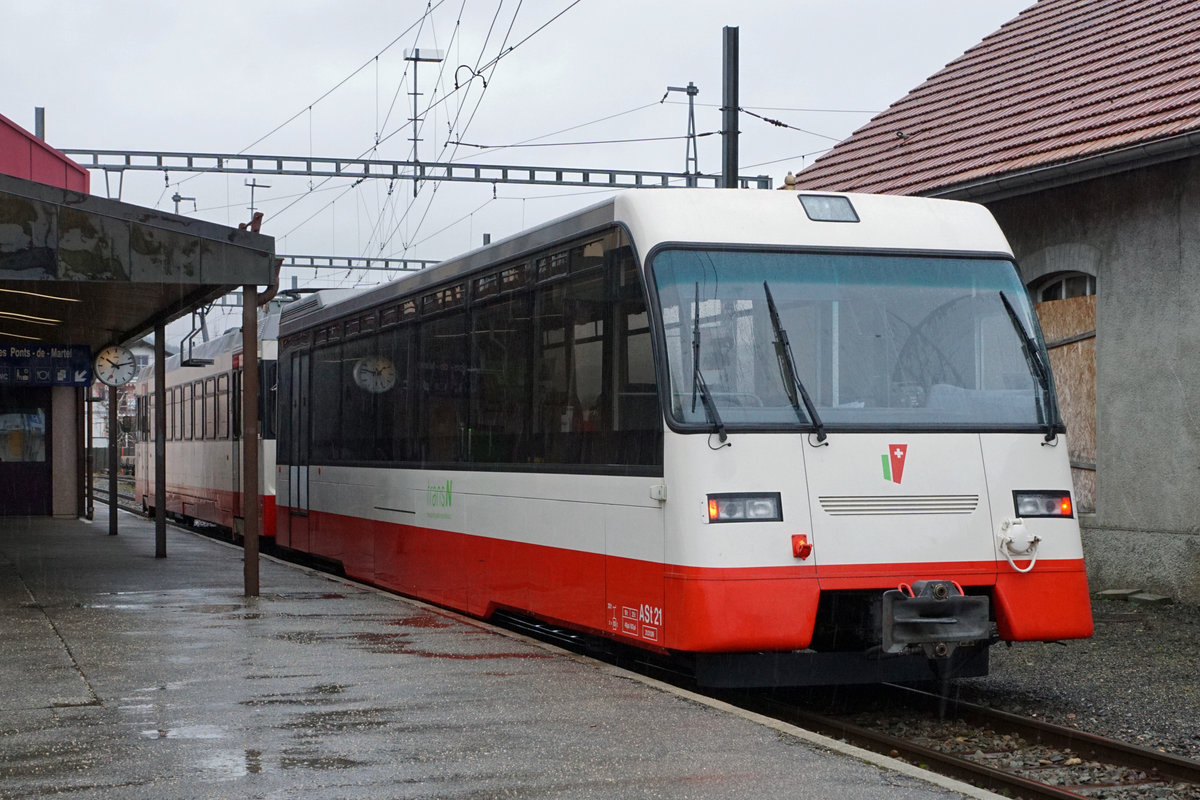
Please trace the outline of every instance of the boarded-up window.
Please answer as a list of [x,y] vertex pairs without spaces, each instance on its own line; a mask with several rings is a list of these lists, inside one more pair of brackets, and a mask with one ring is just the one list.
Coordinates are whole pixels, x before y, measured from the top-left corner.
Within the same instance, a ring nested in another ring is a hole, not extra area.
[[1066,425],[1076,505],[1081,512],[1095,511],[1096,471],[1096,297],[1092,295],[1039,303],[1036,308],[1049,351],[1060,409]]

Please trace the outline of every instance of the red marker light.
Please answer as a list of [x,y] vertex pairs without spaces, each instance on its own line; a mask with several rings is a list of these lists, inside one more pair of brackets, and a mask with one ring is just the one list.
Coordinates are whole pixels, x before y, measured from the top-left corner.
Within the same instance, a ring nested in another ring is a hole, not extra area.
[[1072,503],[1069,495],[1063,497],[1060,502],[1060,511],[1063,516],[1070,516],[1072,513]]
[[719,502],[715,499],[708,499],[708,515],[710,522],[719,518]]
[[802,560],[806,560],[812,553],[813,547],[805,534],[797,534],[791,536],[793,556]]

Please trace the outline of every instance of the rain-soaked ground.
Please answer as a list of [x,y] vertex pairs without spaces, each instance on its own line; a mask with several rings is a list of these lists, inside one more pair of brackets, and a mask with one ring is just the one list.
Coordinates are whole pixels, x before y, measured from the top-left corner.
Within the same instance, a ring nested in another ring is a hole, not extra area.
[[647,681],[506,635],[472,621],[296,567],[263,560],[261,598],[243,599],[241,551],[188,533],[169,531],[167,560],[154,559],[153,525],[123,514],[121,535],[109,538],[106,525],[44,519],[0,518],[0,798],[229,798],[744,797],[947,798],[960,793],[814,745],[798,735],[658,687]]

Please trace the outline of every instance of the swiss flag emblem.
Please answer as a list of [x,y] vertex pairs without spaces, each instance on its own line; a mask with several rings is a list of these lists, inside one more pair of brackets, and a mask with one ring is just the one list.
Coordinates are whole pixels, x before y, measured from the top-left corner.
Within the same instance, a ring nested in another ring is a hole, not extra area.
[[885,462],[887,466],[885,477],[897,484],[901,484],[907,453],[907,444],[891,444]]

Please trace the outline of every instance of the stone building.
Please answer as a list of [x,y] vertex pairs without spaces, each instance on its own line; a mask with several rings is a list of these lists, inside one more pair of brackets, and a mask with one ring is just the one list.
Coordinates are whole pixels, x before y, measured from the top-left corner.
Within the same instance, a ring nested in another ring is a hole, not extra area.
[[1200,603],[1200,47],[1200,3],[1195,0],[1040,0],[877,116],[795,178],[798,188],[909,194],[977,201],[989,206],[1009,238],[1042,320],[1064,411],[1092,588],[1141,587]]

